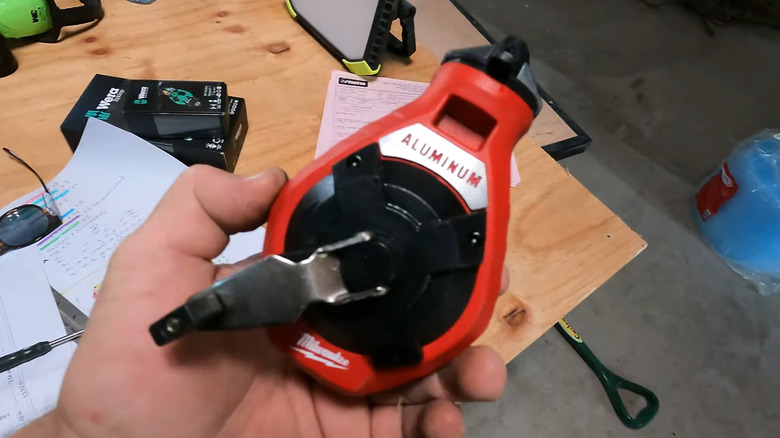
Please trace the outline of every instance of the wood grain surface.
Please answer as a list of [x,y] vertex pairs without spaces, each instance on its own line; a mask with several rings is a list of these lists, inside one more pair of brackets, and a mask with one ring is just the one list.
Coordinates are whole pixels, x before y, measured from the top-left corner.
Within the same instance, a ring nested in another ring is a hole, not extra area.
[[[160,1],[146,7],[121,0],[105,0],[106,18],[97,27],[55,45],[33,44],[13,50],[20,63],[19,72],[0,80],[0,144],[14,149],[49,180],[65,166],[71,153],[58,127],[95,73],[125,77],[190,80],[217,80],[227,82],[229,94],[247,98],[250,129],[235,173],[250,175],[271,166],[279,166],[292,175],[312,160],[330,71],[341,66],[288,16],[283,0]],[[642,250],[646,243],[546,154],[528,135],[515,150],[523,181],[513,192],[507,263],[512,275],[511,289],[499,300],[492,324],[478,342],[495,347],[508,362]],[[440,55],[449,48],[482,44],[484,40],[447,0],[416,0],[420,48],[409,63],[391,58],[383,60],[382,76],[428,82],[437,68]],[[0,206],[37,187],[36,179],[12,160],[0,157]]]

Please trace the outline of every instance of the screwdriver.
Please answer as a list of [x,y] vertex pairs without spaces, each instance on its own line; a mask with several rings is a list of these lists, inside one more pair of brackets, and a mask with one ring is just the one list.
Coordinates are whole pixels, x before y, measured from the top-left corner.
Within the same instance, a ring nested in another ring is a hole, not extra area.
[[84,331],[83,329],[78,331],[51,341],[45,341],[39,342],[31,346],[7,355],[0,357],[0,372],[4,372],[42,356],[52,351],[55,347],[80,338]]

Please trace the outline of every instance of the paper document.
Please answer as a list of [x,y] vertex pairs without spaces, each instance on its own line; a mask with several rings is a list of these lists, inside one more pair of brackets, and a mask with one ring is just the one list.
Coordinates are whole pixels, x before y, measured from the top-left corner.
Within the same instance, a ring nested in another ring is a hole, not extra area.
[[[136,136],[96,119],[90,119],[74,156],[63,170],[48,185],[63,219],[63,225],[33,246],[43,263],[48,280],[53,288],[62,294],[88,316],[99,291],[110,258],[119,243],[142,224],[174,181],[186,166],[159,149]],[[228,249],[214,261],[220,263],[234,263],[262,250],[265,229],[259,229],[250,233],[243,233],[232,237]],[[41,189],[8,205],[8,208],[29,203],[41,203]],[[186,218],[182,218],[182,226],[186,226]]]
[[[387,115],[419,97],[427,88],[429,84],[425,83],[380,77],[371,80],[335,69],[331,74],[315,155],[316,159],[340,141],[348,137],[370,123]],[[512,153],[510,165],[511,187],[515,186],[521,181],[515,158]]]
[[[49,341],[65,335],[65,329],[51,293],[51,287],[61,293],[86,314],[90,312],[99,293],[109,260],[118,244],[145,221],[164,194],[186,166],[142,139],[96,119],[89,119],[77,151],[62,172],[48,184],[64,222],[57,230],[32,246],[7,253],[0,257],[0,355],[8,354],[41,341]],[[53,408],[56,403],[63,377],[76,345],[71,343],[57,347],[47,355],[1,374],[0,379],[0,437],[4,437]],[[224,252],[213,261],[219,263],[234,263],[262,250],[265,230],[261,228],[256,231],[234,235]],[[37,190],[7,205],[0,212],[24,204],[41,204],[42,190]],[[184,217],[181,226],[188,226]],[[155,251],[153,244],[147,250]]]
[[186,167],[164,152],[133,135],[101,121],[90,119],[78,147],[69,163],[49,185],[64,222],[62,226],[35,245],[43,261],[50,284],[87,315],[91,309],[111,255],[118,244],[147,218],[167,189]]
[[[7,253],[0,258],[0,334],[0,356],[12,353],[41,341],[51,341],[66,334],[43,270],[35,249],[28,248]],[[63,377],[76,345],[72,342],[57,347],[48,354],[0,374],[0,436],[5,437],[20,427],[52,409],[56,404]]]

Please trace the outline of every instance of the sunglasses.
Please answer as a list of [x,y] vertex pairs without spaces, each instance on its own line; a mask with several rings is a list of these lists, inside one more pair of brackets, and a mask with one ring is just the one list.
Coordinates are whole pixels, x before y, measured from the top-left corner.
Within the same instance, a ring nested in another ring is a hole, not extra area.
[[6,147],[1,149],[33,173],[42,185],[44,190],[40,198],[42,206],[35,204],[26,204],[10,209],[0,217],[0,256],[10,251],[32,245],[45,237],[58,228],[63,222],[50,191],[40,176],[34,169],[15,153]]

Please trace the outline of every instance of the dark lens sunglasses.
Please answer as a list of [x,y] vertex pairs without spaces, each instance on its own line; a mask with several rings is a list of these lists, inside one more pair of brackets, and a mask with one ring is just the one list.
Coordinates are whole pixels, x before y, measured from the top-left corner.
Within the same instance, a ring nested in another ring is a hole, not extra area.
[[63,223],[53,198],[47,186],[37,172],[14,152],[7,148],[2,148],[5,152],[33,173],[42,185],[44,190],[41,196],[43,206],[28,204],[13,208],[4,213],[0,218],[0,255],[12,250],[19,249],[34,244],[48,235],[56,229]]

